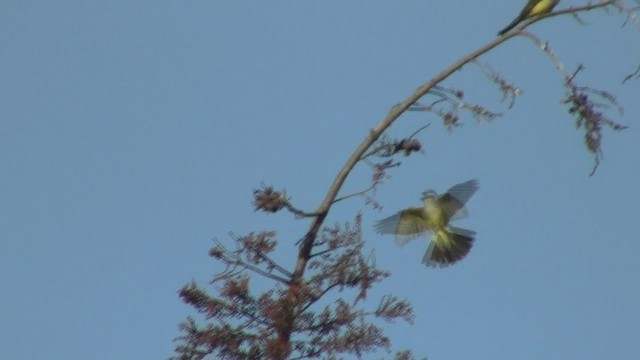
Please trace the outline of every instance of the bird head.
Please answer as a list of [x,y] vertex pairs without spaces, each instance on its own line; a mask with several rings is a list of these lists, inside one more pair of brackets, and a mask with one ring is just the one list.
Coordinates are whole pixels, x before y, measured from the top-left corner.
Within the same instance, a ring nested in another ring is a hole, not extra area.
[[437,193],[433,190],[428,190],[422,193],[422,201],[426,201],[427,199],[432,200],[437,200],[438,198],[438,193]]
[[433,190],[429,189],[431,190],[424,191],[423,194],[422,199],[420,200],[433,199],[437,199],[438,197],[437,193]]

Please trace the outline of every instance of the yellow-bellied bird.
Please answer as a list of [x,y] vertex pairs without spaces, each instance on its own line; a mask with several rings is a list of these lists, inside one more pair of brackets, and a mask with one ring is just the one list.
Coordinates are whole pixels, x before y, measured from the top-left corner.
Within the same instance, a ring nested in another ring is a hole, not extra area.
[[374,226],[376,231],[381,234],[395,234],[397,243],[401,245],[430,231],[433,235],[431,241],[421,263],[433,267],[444,267],[455,263],[467,255],[473,244],[475,232],[470,230],[450,226],[449,221],[465,217],[467,213],[465,205],[468,200],[479,188],[478,180],[473,179],[454,186],[445,193],[439,196],[433,189],[423,192],[423,207],[405,209],[394,215],[379,221]]
[[536,16],[545,14],[550,12],[559,2],[559,0],[528,0],[527,4],[516,18],[508,25],[497,34],[501,36],[508,32],[522,21],[529,18]]

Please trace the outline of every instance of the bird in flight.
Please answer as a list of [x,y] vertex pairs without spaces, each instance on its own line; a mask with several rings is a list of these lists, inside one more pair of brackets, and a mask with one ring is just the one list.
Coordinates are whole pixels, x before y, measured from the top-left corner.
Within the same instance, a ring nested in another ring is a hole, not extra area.
[[432,237],[427,250],[421,262],[430,267],[445,267],[455,263],[464,258],[472,247],[475,235],[474,231],[450,226],[449,221],[466,217],[467,213],[465,205],[468,200],[479,188],[478,180],[473,179],[466,182],[452,186],[446,193],[439,195],[433,190],[424,191],[422,199],[423,207],[406,209],[379,221],[373,226],[379,234],[395,234],[397,243],[401,245],[426,233],[432,233]]
[[512,29],[521,22],[529,18],[536,16],[545,14],[551,12],[554,7],[558,4],[560,0],[529,0],[525,6],[518,16],[508,25],[498,33],[499,37],[503,35]]

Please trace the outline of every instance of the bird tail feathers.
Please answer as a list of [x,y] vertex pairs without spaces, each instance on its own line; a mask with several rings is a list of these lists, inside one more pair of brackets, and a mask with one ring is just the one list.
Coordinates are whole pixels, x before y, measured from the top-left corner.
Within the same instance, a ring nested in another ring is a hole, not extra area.
[[503,29],[498,32],[498,36],[502,36],[515,27],[519,23],[523,20],[523,16],[519,16],[515,19],[508,25]]
[[446,231],[442,231],[434,234],[432,240],[421,262],[430,267],[445,267],[455,263],[465,257],[469,252],[473,244],[474,238],[476,233],[470,230],[449,226]]

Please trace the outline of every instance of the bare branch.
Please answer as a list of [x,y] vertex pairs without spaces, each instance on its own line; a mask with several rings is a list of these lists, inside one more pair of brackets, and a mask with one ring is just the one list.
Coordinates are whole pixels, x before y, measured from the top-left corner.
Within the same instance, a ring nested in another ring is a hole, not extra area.
[[336,203],[340,201],[346,200],[346,199],[361,195],[363,195],[375,188],[377,185],[378,184],[374,183],[372,185],[365,189],[361,191],[346,195],[342,197],[338,198],[333,201],[333,203]]
[[635,71],[627,76],[623,79],[622,84],[623,84],[628,80],[632,79],[635,75],[636,79],[640,78],[640,66],[639,64]]
[[301,210],[296,208],[288,201],[284,203],[284,207],[291,212],[297,217],[299,218],[310,217],[314,217],[319,215],[319,213],[317,212],[305,212]]
[[[594,4],[590,3],[584,6],[570,7],[566,9],[558,10],[542,15],[530,18],[521,22],[520,24],[508,33],[505,34],[501,37],[505,40],[523,34],[523,30],[535,23],[544,19],[568,14],[577,17],[578,13],[585,12],[597,9],[604,8],[611,6],[615,6],[622,10],[625,6],[618,0],[604,0]],[[580,19],[579,22],[583,23]]]

